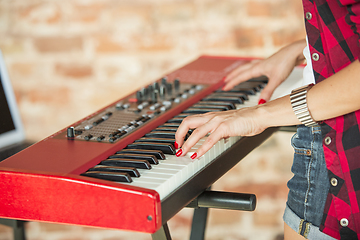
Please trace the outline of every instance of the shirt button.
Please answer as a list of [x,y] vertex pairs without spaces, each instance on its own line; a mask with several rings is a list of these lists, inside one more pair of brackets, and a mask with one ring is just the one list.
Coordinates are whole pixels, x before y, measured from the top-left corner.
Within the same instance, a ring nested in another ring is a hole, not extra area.
[[339,181],[335,178],[331,178],[331,180],[330,181],[332,186],[335,187],[337,186],[338,182]]
[[343,218],[340,220],[340,225],[343,227],[347,227],[349,223],[348,220],[349,219]]
[[330,137],[326,137],[325,140],[325,144],[328,145],[331,143],[331,138]]
[[310,12],[306,12],[305,16],[307,20],[311,20],[312,18],[312,14]]
[[313,53],[312,55],[312,59],[315,61],[318,61],[320,57],[318,53]]

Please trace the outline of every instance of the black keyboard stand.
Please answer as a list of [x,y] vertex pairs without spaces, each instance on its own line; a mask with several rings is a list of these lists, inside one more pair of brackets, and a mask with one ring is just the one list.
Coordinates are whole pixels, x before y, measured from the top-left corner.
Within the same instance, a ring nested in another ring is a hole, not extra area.
[[[206,190],[186,206],[194,209],[193,220],[192,222],[190,240],[204,240],[207,218],[209,208],[213,208],[233,210],[254,211],[256,206],[256,196],[253,194],[248,194],[228,192],[222,192]],[[171,240],[169,229],[166,222],[159,230],[152,235],[152,240]]]
[[17,240],[26,240],[25,233],[25,227],[24,225],[26,221],[17,220],[11,219],[1,219],[0,217],[0,224],[11,227],[13,230],[13,234],[14,238],[12,239]]

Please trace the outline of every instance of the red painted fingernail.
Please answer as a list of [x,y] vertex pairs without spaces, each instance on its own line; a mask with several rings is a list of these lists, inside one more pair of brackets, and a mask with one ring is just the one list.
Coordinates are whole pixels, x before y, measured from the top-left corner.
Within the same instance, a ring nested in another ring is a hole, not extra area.
[[225,81],[227,77],[226,75],[225,77],[223,77],[221,81],[224,82],[225,82]]
[[178,149],[179,146],[177,142],[175,142],[174,145],[175,149]]
[[176,152],[176,156],[179,157],[182,153],[183,152],[182,149],[180,149]]
[[258,103],[258,105],[260,105],[266,103],[267,101],[263,99],[260,99]]
[[197,157],[197,153],[195,152],[191,157],[191,159],[195,159]]

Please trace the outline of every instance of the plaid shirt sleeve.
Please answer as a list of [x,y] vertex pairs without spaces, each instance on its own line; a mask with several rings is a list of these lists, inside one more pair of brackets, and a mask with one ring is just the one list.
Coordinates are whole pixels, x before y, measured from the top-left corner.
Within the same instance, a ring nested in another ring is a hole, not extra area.
[[[329,235],[337,239],[349,240],[360,239],[360,126],[360,110],[352,113],[332,119],[327,120],[322,124],[323,144],[324,154],[328,172],[330,187],[324,210],[323,218],[320,230]],[[317,83],[329,77],[347,66],[352,62],[359,59],[360,53],[359,32],[360,34],[360,0],[303,0],[305,25],[308,37],[314,75]]]

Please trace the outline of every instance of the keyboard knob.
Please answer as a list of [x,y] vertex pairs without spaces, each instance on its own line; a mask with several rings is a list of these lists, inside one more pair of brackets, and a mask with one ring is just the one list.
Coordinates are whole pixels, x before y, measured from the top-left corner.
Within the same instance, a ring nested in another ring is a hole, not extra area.
[[153,89],[155,90],[159,90],[159,86],[160,86],[158,82],[154,82],[153,85]]
[[67,130],[67,138],[69,139],[73,139],[75,136],[75,132],[74,127],[69,127]]
[[157,103],[158,99],[158,91],[157,90],[153,90],[155,91],[151,92],[151,99],[153,103]]
[[167,83],[166,85],[166,89],[169,96],[170,95],[172,94],[173,86],[171,83]]
[[175,79],[174,82],[174,87],[176,91],[179,91],[180,85],[180,80],[179,79]]
[[137,102],[140,103],[143,101],[143,93],[141,91],[137,91],[136,94]]
[[163,99],[165,98],[166,93],[166,89],[165,85],[161,85],[160,87],[159,94],[160,98]]

